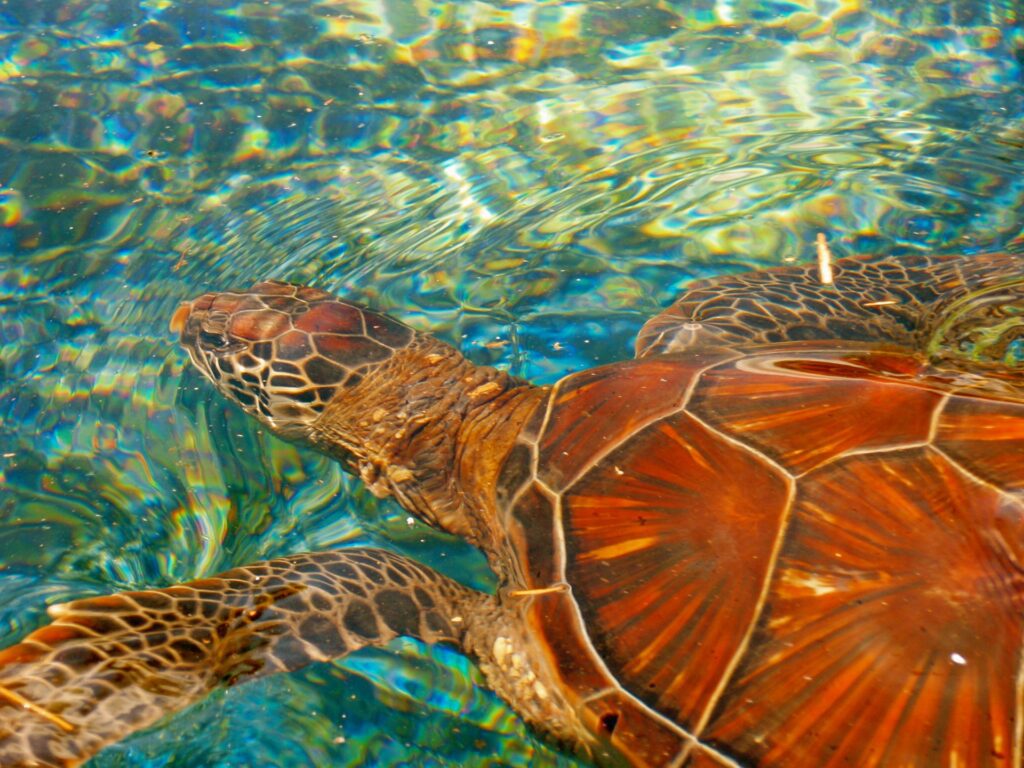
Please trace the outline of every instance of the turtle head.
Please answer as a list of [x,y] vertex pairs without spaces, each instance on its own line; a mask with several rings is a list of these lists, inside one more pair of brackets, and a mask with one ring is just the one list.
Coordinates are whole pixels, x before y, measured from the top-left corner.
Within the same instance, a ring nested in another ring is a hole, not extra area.
[[394,495],[407,509],[447,530],[481,542],[498,527],[489,519],[469,520],[465,497],[491,493],[502,461],[542,393],[498,370],[471,364],[453,347],[388,317],[318,290],[277,282],[261,282],[246,291],[210,293],[181,305],[170,324],[196,366],[222,393],[282,437],[307,443],[338,458],[378,496]]
[[397,350],[408,346],[416,334],[413,330],[391,318],[337,298],[321,290],[268,280],[242,292],[209,293],[181,305],[170,322],[195,366],[225,395],[282,437],[296,439],[309,438],[313,426],[339,392],[356,387],[370,370],[392,357]]

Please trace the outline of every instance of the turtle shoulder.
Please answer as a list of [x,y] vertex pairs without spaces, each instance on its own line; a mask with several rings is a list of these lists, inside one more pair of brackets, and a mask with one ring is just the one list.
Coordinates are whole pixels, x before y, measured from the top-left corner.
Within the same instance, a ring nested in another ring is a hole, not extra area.
[[[687,753],[714,765],[759,764],[824,765],[865,764],[878,754],[892,754],[894,763],[913,762],[923,747],[940,762],[977,753],[979,765],[1000,765],[985,755],[1011,742],[1022,704],[1015,690],[1024,631],[1024,474],[1024,402],[963,391],[931,373],[917,355],[858,343],[768,345],[747,354],[657,355],[571,375],[554,387],[513,450],[500,478],[504,519],[520,573],[528,620],[582,719],[638,764],[665,764]],[[888,721],[921,724],[910,729],[877,727]]]
[[642,327],[635,348],[638,357],[706,348],[748,349],[758,345],[792,341],[840,339],[897,345],[914,349],[971,347],[970,355],[1003,353],[998,339],[988,339],[982,351],[971,337],[982,327],[991,326],[1024,303],[1024,256],[1012,253],[968,255],[908,255],[898,259],[857,256],[835,260],[827,282],[817,266],[793,265],[695,281],[677,301]]

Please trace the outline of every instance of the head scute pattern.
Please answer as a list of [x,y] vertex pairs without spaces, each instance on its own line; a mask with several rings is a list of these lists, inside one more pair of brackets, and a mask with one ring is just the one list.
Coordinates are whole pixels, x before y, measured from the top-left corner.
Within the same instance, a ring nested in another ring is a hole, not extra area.
[[257,283],[247,291],[207,294],[181,307],[174,321],[195,366],[223,392],[248,412],[286,435],[300,435],[323,411],[339,390],[357,385],[370,368],[390,358],[396,350],[407,346],[413,338],[413,331],[397,321],[321,290],[275,281]]

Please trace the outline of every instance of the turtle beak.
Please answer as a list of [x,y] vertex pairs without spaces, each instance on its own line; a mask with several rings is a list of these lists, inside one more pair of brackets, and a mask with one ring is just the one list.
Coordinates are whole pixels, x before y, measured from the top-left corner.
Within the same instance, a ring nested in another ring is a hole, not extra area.
[[192,302],[187,301],[180,304],[173,315],[170,322],[170,330],[180,336],[184,329],[192,309]]

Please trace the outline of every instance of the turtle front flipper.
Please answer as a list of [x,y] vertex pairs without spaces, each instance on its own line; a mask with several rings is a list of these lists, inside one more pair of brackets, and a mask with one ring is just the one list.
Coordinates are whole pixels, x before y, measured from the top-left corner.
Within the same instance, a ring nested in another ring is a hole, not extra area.
[[17,766],[74,766],[108,745],[199,699],[213,688],[338,657],[367,645],[382,645],[401,634],[431,642],[461,642],[463,631],[460,616],[472,616],[495,598],[467,588],[405,557],[379,549],[351,549],[281,558],[241,567],[210,578],[164,589],[122,593],[79,600],[50,608],[53,622],[0,653],[0,765],[10,768]]
[[876,257],[848,257],[832,263],[830,276],[813,266],[780,267],[696,281],[678,301],[643,327],[636,342],[637,357],[706,349],[748,350],[759,345],[791,341],[828,340],[860,341],[904,347],[958,368],[971,368],[987,359],[1005,365],[1018,350],[1008,348],[1024,335],[1024,256],[1011,253],[968,255],[911,255],[881,261]]

